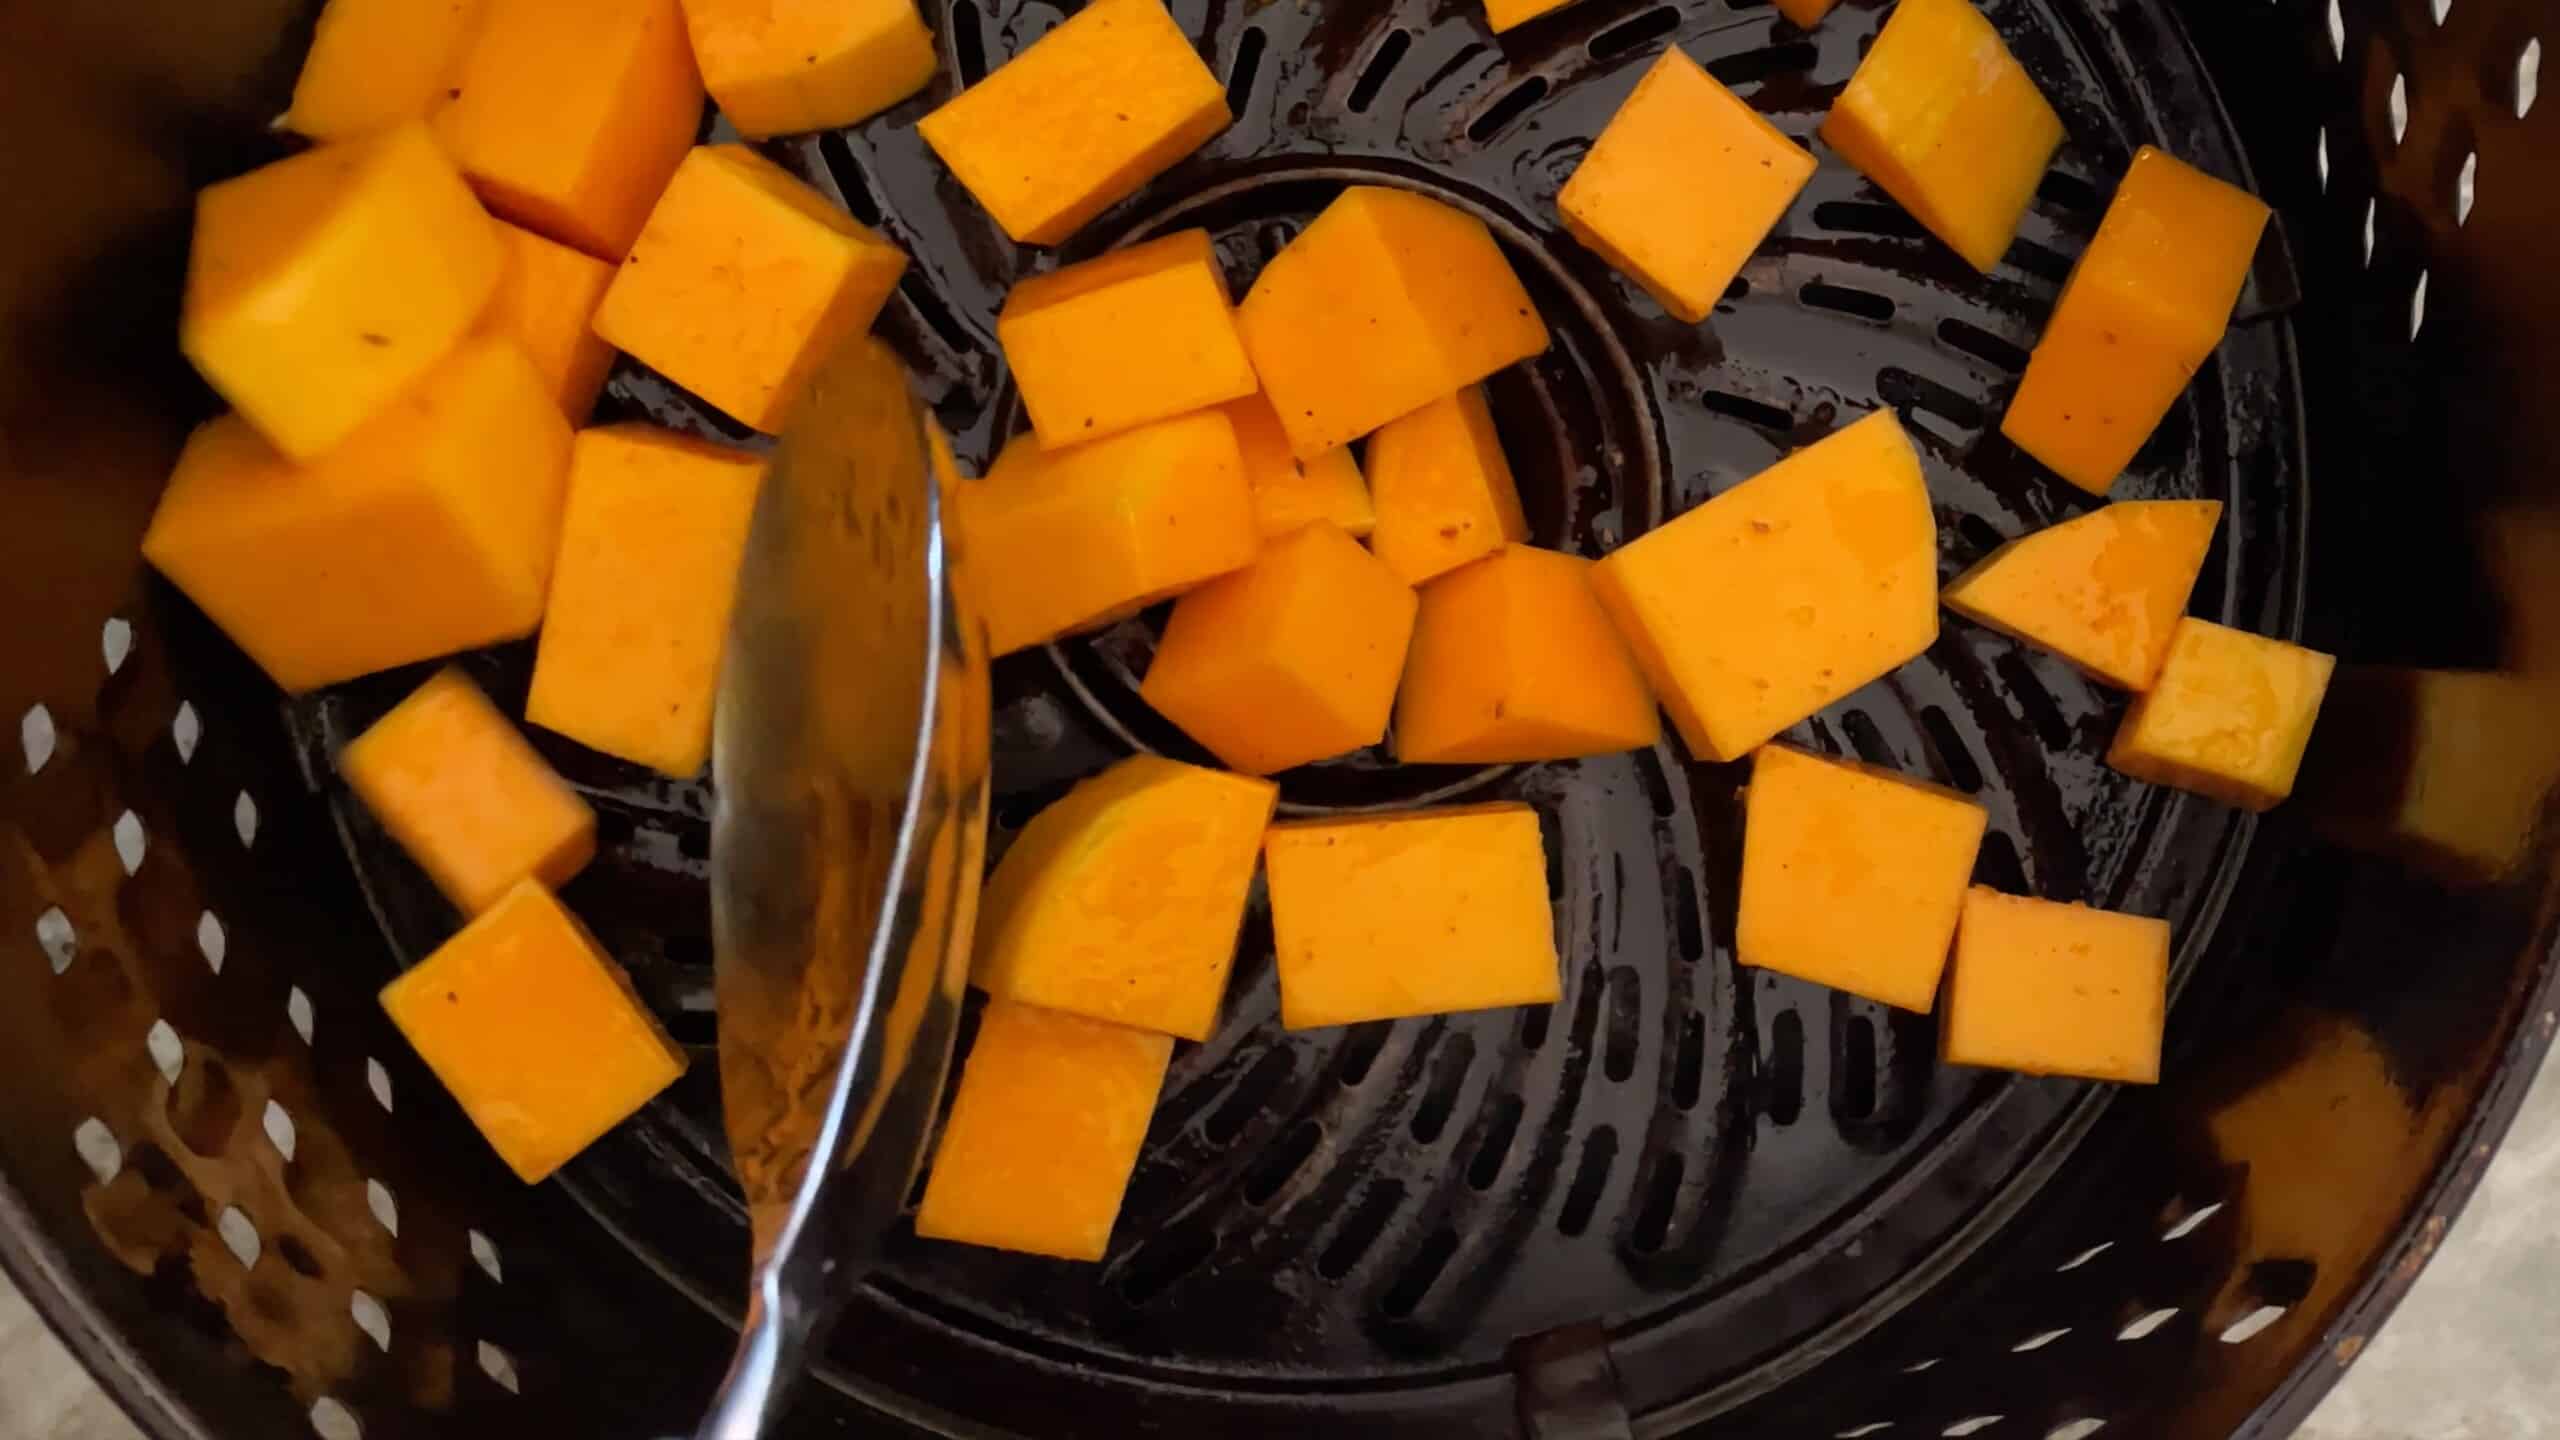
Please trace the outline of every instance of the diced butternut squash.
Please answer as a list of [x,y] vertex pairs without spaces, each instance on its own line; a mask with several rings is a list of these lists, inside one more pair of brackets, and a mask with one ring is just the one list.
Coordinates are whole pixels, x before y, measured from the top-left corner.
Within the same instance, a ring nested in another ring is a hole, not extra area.
[[1730,761],[1924,651],[1938,634],[1935,524],[1917,455],[1891,411],[1878,411],[1605,557],[1592,572],[1594,588],[1693,752],[1702,759]]
[[1350,186],[1269,262],[1239,308],[1238,321],[1248,354],[1298,458],[1321,455],[1547,348],[1548,331],[1489,228],[1479,219],[1418,194],[1372,186]]
[[1256,524],[1264,538],[1278,538],[1317,520],[1330,522],[1354,537],[1368,537],[1375,528],[1376,515],[1369,489],[1350,447],[1344,445],[1302,462],[1292,455],[1289,442],[1267,397],[1257,392],[1220,407],[1233,426],[1252,496]]
[[1506,545],[1529,538],[1520,497],[1482,388],[1472,385],[1385,424],[1367,445],[1368,475],[1377,522],[1370,541],[1378,557],[1406,584],[1417,585]]
[[1142,697],[1234,770],[1265,775],[1359,749],[1383,739],[1412,631],[1418,600],[1382,563],[1337,528],[1318,521],[1265,547],[1253,564],[1194,590],[1175,605],[1141,688]]
[[1981,272],[1990,272],[2007,250],[2064,132],[2058,116],[1972,0],[1901,0],[1820,128],[1822,139]]
[[506,258],[501,278],[482,321],[482,329],[511,338],[536,366],[571,425],[584,423],[614,359],[614,349],[591,329],[595,310],[617,270],[612,265],[527,230],[500,222],[497,227],[505,244]]
[[346,139],[429,118],[450,99],[460,67],[478,23],[485,0],[329,0],[321,12],[284,121],[293,132],[321,142]]
[[497,232],[425,128],[412,123],[368,138],[320,147],[204,189],[198,197],[180,329],[181,348],[202,374],[277,449],[297,460],[311,460],[339,444],[448,355],[483,310],[499,280],[504,255]]
[[511,723],[460,670],[447,667],[346,746],[338,765],[349,786],[391,835],[466,916],[483,913],[528,877],[551,889],[563,885],[593,857],[596,821],[591,807],[546,764]]
[[1160,0],[1095,0],[1017,56],[918,122],[922,137],[1013,240],[1031,245],[1058,245],[1107,207],[1130,194],[1225,128],[1232,120],[1224,88]]
[[677,169],[595,313],[595,332],[751,428],[778,433],[821,363],[847,338],[867,331],[907,268],[905,254],[784,169],[740,144],[697,148]]
[[305,691],[379,670],[528,635],[541,622],[558,535],[571,433],[531,364],[506,340],[468,340],[443,364],[340,446],[305,467],[284,458],[235,415],[200,426],[183,450],[142,542],[142,553],[287,691]]
[[1557,198],[1567,230],[1640,286],[1669,312],[1694,325],[1705,320],[1755,249],[1791,206],[1817,167],[1815,158],[1710,75],[1676,45],[1666,50],[1597,138]]
[[1083,1261],[1099,1260],[1105,1253],[1170,1060],[1171,1038],[999,999],[988,1003],[936,1151],[915,1226],[918,1236]]
[[2137,697],[2118,731],[2107,757],[2109,765],[2138,779],[2202,793],[2250,811],[2267,811],[2291,793],[2335,663],[2330,655],[2190,617],[2180,621],[2151,690]]
[[1837,5],[1838,0],[1774,0],[1775,6],[1782,15],[1801,28],[1812,29]]
[[1485,10],[1488,26],[1496,34],[1505,33],[1521,25],[1562,8],[1572,0],[1485,0]]
[[681,0],[692,47],[706,90],[740,134],[755,137],[838,128],[862,121],[921,91],[938,70],[933,38],[918,15],[914,0]]
[[2500,880],[2527,856],[2554,786],[2560,783],[2560,732],[2545,722],[2549,695],[2535,679],[2508,673],[2342,664],[2334,677],[2323,720],[2306,757],[2296,805],[2308,805],[2320,835],[2341,845],[2402,860],[2455,885],[2478,885]]
[[1036,432],[1047,446],[1073,445],[1252,394],[1257,383],[1238,337],[1225,276],[1206,230],[1186,230],[1024,281],[1009,293],[997,323],[997,335]]
[[603,752],[685,779],[698,774],[708,758],[716,683],[752,514],[764,471],[764,460],[640,424],[589,429],[576,436],[551,603],[543,624],[527,705],[527,720]]
[[1943,1057],[1950,1063],[2141,1084],[2157,1083],[2164,1025],[2171,936],[2167,921],[2008,895],[1976,886],[1967,894],[1956,940],[1942,1040]]
[[1528,546],[1510,546],[1439,578],[1423,589],[1395,719],[1395,756],[1407,764],[1488,764],[1558,760],[1652,747],[1660,736],[1659,713],[1652,695],[1588,583],[1592,561]]
[[1260,542],[1232,425],[1212,410],[1164,421],[1086,445],[1052,452],[1027,433],[1011,442],[983,480],[958,486],[954,516],[968,557],[967,576],[994,655],[999,656],[1110,622],[1252,562]]
[[2103,495],[2138,453],[2223,336],[2272,212],[2261,200],[2147,145],[2138,152],[2094,239],[2076,265],[2001,426],[2017,446],[2083,489]]
[[994,996],[1198,1041],[1207,1040],[1216,1024],[1261,846],[1279,792],[1274,784],[1139,754],[1080,784],[1033,819],[1002,858],[987,885],[980,912],[973,980]]
[[509,220],[608,260],[621,261],[697,133],[705,99],[677,0],[548,0],[532,4],[491,0],[454,86],[459,93],[435,116],[438,133],[490,208]]
[[383,989],[380,1000],[390,1018],[506,1163],[528,1184],[542,1181],[673,1083],[685,1071],[687,1061],[640,1002],[624,971],[539,882],[522,881],[421,963]]
[[2006,544],[1944,588],[1941,600],[1955,612],[2058,655],[2103,683],[2138,692],[2151,687],[2199,575],[2222,511],[2220,501],[2118,502]]
[[1950,790],[1855,762],[1818,757],[1780,744],[1758,750],[1748,791],[1736,944],[1741,963],[1777,971],[1924,1015],[1932,1009],[1988,817],[1983,807]]
[[1276,825],[1265,844],[1283,1025],[1295,1030],[1478,1009],[1552,1003],[1561,997],[1560,970],[1543,838],[1537,813],[1526,805],[1505,803]]

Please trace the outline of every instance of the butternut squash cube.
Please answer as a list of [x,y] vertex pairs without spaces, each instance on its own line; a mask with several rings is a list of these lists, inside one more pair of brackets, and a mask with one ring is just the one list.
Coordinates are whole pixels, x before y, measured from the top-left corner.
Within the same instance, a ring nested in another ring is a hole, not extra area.
[[2075,266],[2002,424],[2002,432],[2023,450],[2084,490],[2103,495],[2138,453],[2224,335],[2271,213],[2265,202],[2147,145],[2138,152],[2094,239]]
[[1819,129],[1823,140],[1975,267],[1987,274],[2004,255],[2064,134],[2059,118],[1972,0],[1901,0]]
[[1073,445],[1254,393],[1257,383],[1236,331],[1225,275],[1205,229],[1183,231],[1023,281],[1009,293],[997,323],[997,335],[1035,429],[1047,446]]
[[595,820],[592,808],[547,765],[516,729],[462,672],[448,666],[345,747],[338,767],[353,792],[465,916],[483,913],[528,877],[554,889],[572,878],[594,856]]
[[1879,410],[1605,557],[1591,574],[1595,590],[1691,749],[1701,759],[1730,761],[1926,650],[1938,634],[1935,523],[1916,453],[1892,412]]
[[1268,263],[1238,310],[1238,324],[1249,356],[1298,458],[1316,457],[1548,348],[1548,331],[1489,228],[1477,218],[1418,194],[1372,186],[1350,186]]
[[2166,921],[2004,894],[1977,886],[1966,895],[1956,942],[1942,1040],[1942,1054],[1949,1063],[2140,1084],[2157,1083],[2165,1016],[2171,930]]
[[1395,756],[1406,764],[1490,764],[1558,760],[1652,747],[1661,735],[1657,704],[1588,583],[1592,562],[1580,557],[1515,544],[1439,578],[1423,589],[1395,720]]
[[1785,214],[1816,169],[1816,158],[1716,80],[1676,45],[1665,51],[1602,131],[1557,198],[1564,223],[1574,237],[1637,283],[1669,312],[1693,325],[1705,320],[1761,241]]
[[677,0],[545,0],[534,3],[491,3],[454,84],[459,93],[435,116],[438,133],[491,210],[507,219],[607,260],[620,262],[696,136],[705,99]]
[[407,125],[367,138],[320,147],[205,188],[198,196],[180,328],[181,349],[209,382],[276,448],[296,460],[312,460],[340,443],[448,356],[487,304],[504,264],[501,241],[468,189],[422,126]]
[[1251,565],[1200,587],[1176,603],[1140,690],[1144,699],[1234,770],[1259,776],[1374,745],[1384,737],[1414,623],[1418,600],[1382,563],[1337,528],[1319,521],[1269,545]]
[[637,997],[624,971],[540,883],[525,880],[381,993],[381,1003],[393,1022],[506,1163],[527,1183],[538,1183],[645,1105],[685,1072],[686,1060]]
[[187,441],[142,541],[142,553],[287,691],[306,691],[380,670],[528,635],[541,623],[558,534],[571,432],[530,363],[506,340],[473,339],[346,442],[309,465],[294,465],[233,414],[201,426]]
[[408,122],[426,120],[449,100],[462,61],[479,22],[484,0],[329,0],[321,12],[284,121],[288,129],[319,142],[353,138]]
[[958,486],[954,516],[968,556],[967,577],[997,656],[1108,623],[1252,562],[1260,543],[1233,430],[1222,414],[1210,411],[1160,422],[1087,445],[1050,452],[1027,434],[1011,442],[983,480]]
[[1368,443],[1368,475],[1377,519],[1371,547],[1401,581],[1414,586],[1529,536],[1521,500],[1482,388],[1472,385],[1387,423]]
[[1812,29],[1834,8],[1839,0],[1774,0],[1775,6],[1784,17],[1801,28]]
[[1488,27],[1496,34],[1505,33],[1521,25],[1562,8],[1572,0],[1485,0],[1485,10]]
[[740,134],[755,137],[838,128],[858,123],[923,90],[939,68],[933,40],[911,0],[681,0],[692,47],[706,89]]
[[2106,757],[2111,766],[2138,779],[2204,794],[2254,813],[2270,809],[2292,792],[2335,662],[2326,654],[2189,617],[2180,621],[2152,688],[2134,700]]
[[1553,1003],[1561,997],[1560,967],[1542,831],[1536,812],[1524,804],[1497,804],[1275,825],[1264,843],[1283,1025],[1294,1030],[1498,1007]]
[[510,337],[536,366],[571,425],[582,424],[591,411],[614,358],[614,348],[592,331],[593,314],[616,272],[612,265],[524,229],[501,222],[497,226],[507,254],[500,281],[480,324],[484,331]]
[[698,774],[708,758],[716,684],[752,514],[765,469],[763,459],[636,423],[585,430],[576,437],[550,607],[542,627],[527,705],[527,720],[595,749],[684,779]]
[[987,1005],[944,1126],[915,1223],[918,1236],[1091,1262],[1104,1256],[1169,1064],[1173,1042],[1167,1037],[996,998]]
[[596,333],[753,429],[777,434],[820,365],[847,338],[867,331],[906,270],[906,254],[781,167],[739,144],[696,148],[677,169],[595,313]]
[[2007,543],[1943,589],[1945,606],[1986,626],[2055,653],[2103,683],[2134,691],[2147,690],[2158,673],[2210,546],[2223,507],[2219,501],[2129,501],[2114,504]]
[[1257,527],[1265,538],[1279,538],[1313,521],[1325,520],[1357,538],[1370,536],[1377,519],[1369,489],[1349,445],[1339,447],[1304,461],[1297,460],[1268,398],[1257,392],[1220,407],[1233,426],[1251,493]]
[[973,980],[993,996],[1198,1041],[1206,1040],[1215,1028],[1261,846],[1279,791],[1274,784],[1138,754],[1083,782],[1035,817],[1005,853],[988,883],[980,910]]
[[919,121],[919,134],[1013,240],[1053,247],[1227,127],[1232,118],[1223,87],[1160,0],[1095,0],[1018,55]]
[[1925,1015],[1932,1009],[1988,818],[1985,809],[1955,792],[1877,768],[1772,744],[1757,750],[1748,793],[1736,941],[1739,960]]

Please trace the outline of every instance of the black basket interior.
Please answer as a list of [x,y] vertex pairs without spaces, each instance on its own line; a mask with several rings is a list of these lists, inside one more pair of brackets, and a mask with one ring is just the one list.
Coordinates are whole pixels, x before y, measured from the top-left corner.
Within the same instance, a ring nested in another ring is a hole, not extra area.
[[[2530,844],[2560,692],[2553,410],[2535,392],[2560,309],[2537,247],[2559,205],[2539,179],[2558,106],[2536,104],[2543,7],[2522,0],[1992,0],[1986,6],[2071,133],[2006,262],[1980,278],[1832,156],[1704,328],[1673,322],[1560,232],[1552,196],[1647,61],[1672,42],[1806,140],[1884,17],[1854,0],[1809,34],[1753,0],[1586,0],[1495,42],[1469,0],[1400,4],[1174,0],[1232,97],[1236,126],[1075,239],[1064,259],[1179,226],[1208,225],[1239,283],[1348,180],[1414,186],[1484,216],[1508,244],[1559,342],[1492,390],[1538,543],[1593,552],[1636,535],[1865,410],[1894,406],[1923,448],[1947,572],[2087,504],[2000,439],[1996,417],[2132,149],[2157,142],[2278,206],[2231,335],[2116,492],[2227,503],[2196,613],[2336,651],[2353,667],[2296,804],[2263,820],[2123,779],[2098,760],[2123,704],[2057,662],[1952,619],[1930,654],[1808,723],[1797,739],[1956,785],[1990,807],[1989,883],[2170,917],[2179,937],[2167,1084],[2142,1093],[1941,1068],[1933,1022],[1732,964],[1739,769],[1656,752],[1535,769],[1395,769],[1369,754],[1285,777],[1298,814],[1461,799],[1528,798],[1545,815],[1567,974],[1557,1006],[1290,1035],[1275,1025],[1267,915],[1251,918],[1224,1029],[1180,1054],[1109,1258],[1086,1268],[894,1239],[800,1411],[808,1433],[1542,1436],[2201,1435],[2287,1427],[2363,1342],[2466,1190],[2550,1034],[2546,866]],[[422,676],[404,671],[286,702],[134,554],[183,427],[211,407],[172,346],[190,188],[262,161],[311,20],[302,0],[117,0],[0,20],[0,187],[26,216],[0,236],[0,712],[21,742],[0,752],[0,1256],[146,1426],[163,1435],[655,1434],[687,1429],[726,1359],[745,1248],[709,1064],[548,1187],[517,1187],[379,1017],[371,992],[451,931],[454,916],[334,779],[333,752]],[[765,147],[916,258],[881,326],[974,463],[1020,422],[991,337],[999,297],[1030,266],[922,149],[914,119],[1062,18],[1027,0],[928,5],[947,63],[930,92],[869,126]],[[559,744],[545,752],[599,806],[601,857],[568,891],[684,1043],[709,1058],[708,795]],[[1136,698],[1155,616],[999,665],[997,843],[1075,779],[1136,747],[1200,757]],[[2512,795],[2520,853],[2486,858],[2356,824],[2417,774],[2440,791]],[[599,413],[745,440],[701,403],[626,360]],[[2482,737],[2449,749],[2417,700],[2422,672],[2481,687]],[[502,703],[521,702],[530,655],[518,646],[468,661]]]

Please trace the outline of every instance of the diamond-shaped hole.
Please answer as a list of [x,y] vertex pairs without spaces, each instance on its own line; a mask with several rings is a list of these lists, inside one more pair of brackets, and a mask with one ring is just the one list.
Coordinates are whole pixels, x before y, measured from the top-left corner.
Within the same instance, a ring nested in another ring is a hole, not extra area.
[[309,1416],[314,1432],[323,1440],[362,1440],[363,1429],[355,1414],[335,1398],[323,1397],[312,1405]]
[[101,645],[106,671],[111,676],[119,672],[132,650],[134,634],[132,624],[119,617],[106,620],[102,628]]
[[2343,62],[2345,47],[2345,28],[2339,0],[2329,0],[2326,11],[2326,26],[2334,56]]
[[113,843],[123,869],[129,877],[137,873],[147,854],[147,839],[143,824],[136,813],[129,809],[122,812],[112,826]]
[[2330,177],[2330,158],[2326,130],[2323,126],[2317,134],[2315,154],[2315,166],[2320,189],[2325,193]]
[[259,810],[254,800],[245,790],[236,796],[233,814],[235,830],[244,848],[254,846],[260,823]]
[[38,704],[30,707],[22,716],[20,725],[22,749],[27,774],[33,775],[41,771],[55,752],[57,736],[55,724],[46,706]]
[[2516,64],[2514,82],[2514,112],[2517,119],[2527,118],[2538,98],[2538,84],[2542,45],[2537,37],[2528,40],[2520,50]]
[[2213,1202],[2199,1209],[2164,1229],[2160,1237],[2163,1242],[2175,1241],[2183,1238],[2201,1226],[2223,1209],[2223,1202]]
[[1891,1430],[1893,1422],[1877,1421],[1868,1423],[1836,1433],[1836,1440],[1861,1440],[1865,1437]]
[[83,1120],[74,1130],[73,1141],[76,1152],[100,1184],[110,1183],[121,1172],[123,1161],[121,1145],[106,1124],[94,1116]]
[[298,1134],[294,1120],[280,1102],[270,1099],[262,1115],[262,1129],[281,1158],[288,1164],[293,1163],[298,1145]]
[[468,1247],[473,1260],[492,1281],[500,1284],[504,1283],[503,1265],[499,1250],[488,1236],[475,1229],[468,1231]]
[[351,1292],[350,1313],[357,1326],[375,1343],[378,1349],[388,1352],[391,1342],[391,1320],[388,1312],[380,1301],[361,1289]]
[[227,932],[219,919],[210,909],[201,913],[196,932],[196,937],[200,952],[211,970],[217,975],[221,972],[227,952]]
[[2077,1254],[2056,1267],[2056,1273],[2067,1273],[2080,1268],[2112,1248],[2113,1241],[2099,1243]]
[[2365,266],[2370,267],[2376,249],[2378,205],[2377,200],[2369,199],[2363,222],[2361,259]]
[[2401,143],[2406,137],[2409,112],[2406,75],[2395,75],[2387,99],[2388,117],[2395,146]]
[[2163,1307],[2149,1312],[2137,1318],[2125,1326],[2116,1336],[2119,1341],[2136,1341],[2147,1337],[2176,1317],[2178,1310],[2173,1307]]
[[303,1042],[307,1045],[312,1043],[315,1025],[315,1016],[311,1000],[301,988],[297,986],[288,991],[287,1012],[289,1021]]
[[2106,1420],[2094,1418],[2084,1418],[2064,1423],[2048,1432],[2044,1440],[2086,1440],[2106,1427]]
[[76,958],[78,951],[78,935],[68,916],[57,907],[49,908],[37,917],[34,926],[35,936],[55,976],[64,974]]
[[396,1239],[399,1233],[399,1217],[395,1198],[390,1190],[377,1180],[367,1179],[367,1205],[374,1217],[387,1233]]
[[1960,1440],[1997,1424],[2005,1417],[1997,1414],[1987,1414],[1968,1417],[1947,1426],[1939,1433],[1950,1440]]
[[2049,1345],[2070,1333],[2069,1327],[2060,1327],[2026,1337],[2012,1346],[2012,1353],[2031,1353]]
[[183,1071],[185,1054],[183,1042],[166,1020],[156,1021],[146,1035],[146,1051],[166,1082],[174,1086]]
[[2475,205],[2478,158],[2477,152],[2467,153],[2456,177],[2454,201],[2454,212],[2457,226],[2465,225]]
[[480,1369],[494,1382],[511,1394],[520,1394],[520,1379],[514,1359],[508,1352],[483,1340],[477,1347],[477,1358]]
[[2250,1340],[2277,1322],[2287,1313],[2285,1307],[2273,1305],[2262,1305],[2233,1323],[2222,1331],[2219,1338],[2225,1344],[2237,1345]]
[[2430,13],[2433,23],[2439,26],[2444,24],[2451,8],[2452,0],[2429,0]]
[[262,1253],[262,1239],[248,1215],[236,1206],[227,1206],[217,1216],[216,1231],[225,1247],[244,1269],[254,1269]]
[[390,1078],[387,1071],[377,1059],[367,1058],[367,1081],[370,1092],[381,1108],[388,1112],[394,1111],[393,1093]]
[[2409,312],[2408,337],[2413,342],[2422,331],[2425,321],[2429,279],[2428,272],[2421,270],[2412,289]]
[[171,734],[173,743],[182,765],[191,762],[201,738],[202,728],[198,714],[190,702],[181,702],[172,721]]

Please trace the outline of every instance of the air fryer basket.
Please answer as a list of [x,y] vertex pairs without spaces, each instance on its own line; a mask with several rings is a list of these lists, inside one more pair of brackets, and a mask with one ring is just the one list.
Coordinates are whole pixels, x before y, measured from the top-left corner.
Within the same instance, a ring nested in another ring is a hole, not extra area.
[[[2540,853],[2385,836],[2371,816],[2414,793],[2527,839],[2560,736],[2559,409],[2536,393],[2560,361],[2555,106],[2534,104],[2546,9],[2532,0],[1987,0],[2071,132],[2007,262],[1979,278],[1833,158],[1703,329],[1673,323],[1559,231],[1551,197],[1649,57],[1674,42],[1805,139],[1884,18],[1879,0],[1853,0],[1808,34],[1758,0],[1587,0],[1493,42],[1470,0],[1173,0],[1234,99],[1236,126],[1076,239],[1067,258],[1174,226],[1208,224],[1240,280],[1347,180],[1416,186],[1492,221],[1557,333],[1554,351],[1494,383],[1538,542],[1589,551],[1629,538],[1869,407],[1896,407],[1925,452],[1947,571],[2086,504],[2003,442],[1995,419],[2116,174],[2146,140],[2257,189],[2280,211],[2229,338],[2117,493],[2217,497],[2229,506],[2197,612],[2337,651],[2350,665],[2297,802],[2262,820],[2125,781],[2097,761],[2122,703],[2049,660],[1952,619],[1929,656],[1810,722],[1798,738],[1959,785],[1991,807],[1990,882],[2169,916],[2180,935],[2166,1084],[2140,1092],[1940,1068],[1932,1023],[1732,964],[1737,770],[1655,753],[1532,770],[1392,770],[1373,755],[1286,777],[1298,812],[1463,798],[1528,797],[1547,818],[1567,982],[1556,1007],[1285,1035],[1274,1024],[1267,915],[1251,919],[1226,1027],[1180,1056],[1109,1260],[1089,1269],[896,1239],[802,1407],[806,1434],[1780,1436],[2282,1433],[2353,1357],[2444,1232],[2552,1035],[2549,870]],[[102,0],[0,13],[0,451],[0,852],[0,1260],[155,1435],[642,1436],[688,1425],[726,1357],[744,1243],[707,1066],[549,1187],[518,1187],[382,1021],[370,994],[453,919],[332,777],[331,752],[419,678],[408,671],[287,703],[135,555],[136,540],[184,427],[212,406],[172,348],[190,188],[261,161],[316,7],[299,0]],[[973,462],[1016,422],[991,337],[997,298],[1036,255],[1011,247],[919,145],[914,118],[1061,18],[1038,0],[928,4],[947,62],[929,94],[867,127],[767,147],[916,257],[882,325]],[[571,892],[684,1042],[708,1056],[707,795],[557,745],[550,755],[600,806],[603,855]],[[1135,746],[1195,753],[1134,697],[1153,632],[1147,619],[998,667],[999,840],[1077,777]],[[626,361],[603,411],[741,439],[695,400]],[[2420,697],[2439,671],[2481,698],[2459,743]],[[469,660],[502,700],[522,699],[521,647]]]

